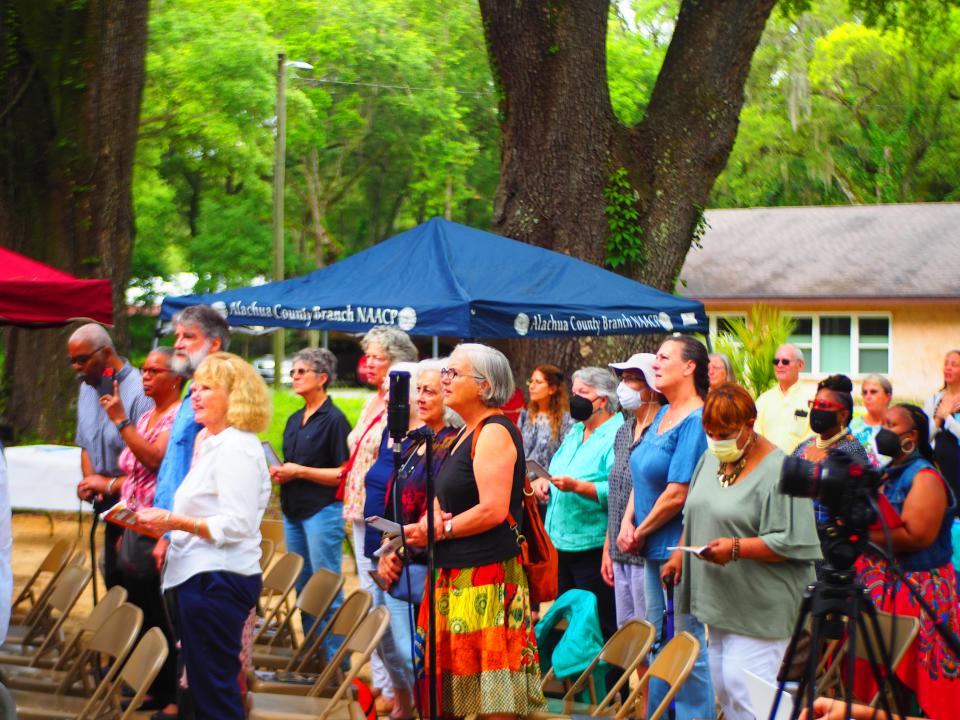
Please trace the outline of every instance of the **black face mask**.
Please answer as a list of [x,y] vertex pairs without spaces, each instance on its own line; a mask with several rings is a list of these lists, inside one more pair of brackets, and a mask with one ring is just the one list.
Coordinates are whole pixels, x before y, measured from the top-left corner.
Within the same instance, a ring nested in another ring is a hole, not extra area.
[[820,434],[838,426],[838,415],[837,411],[814,408],[810,412],[810,427],[813,432]]
[[875,438],[875,442],[878,454],[891,458],[895,458],[899,457],[902,451],[900,437],[894,432],[887,428],[881,428],[878,432]]
[[578,395],[572,395],[570,399],[570,415],[576,421],[584,422],[590,418],[594,412],[594,408],[593,404],[590,400]]

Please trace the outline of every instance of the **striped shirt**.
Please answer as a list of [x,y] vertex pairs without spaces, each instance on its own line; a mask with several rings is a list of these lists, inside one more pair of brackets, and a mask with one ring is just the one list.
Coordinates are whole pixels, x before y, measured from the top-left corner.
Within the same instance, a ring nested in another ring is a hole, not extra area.
[[644,563],[643,557],[638,554],[629,554],[621,552],[616,542],[633,486],[633,481],[629,463],[631,454],[642,439],[634,442],[634,433],[636,429],[637,418],[632,413],[619,429],[614,439],[614,462],[609,474],[607,506],[608,512],[608,552],[613,561],[621,563],[640,565]]
[[[85,450],[95,473],[116,477],[121,474],[118,464],[118,458],[125,444],[115,426],[99,402],[100,390],[82,381],[79,391],[77,409],[77,421],[75,444]],[[136,424],[143,414],[153,409],[154,401],[144,395],[141,375],[122,357],[124,364],[116,376],[119,387],[119,395],[128,419]]]

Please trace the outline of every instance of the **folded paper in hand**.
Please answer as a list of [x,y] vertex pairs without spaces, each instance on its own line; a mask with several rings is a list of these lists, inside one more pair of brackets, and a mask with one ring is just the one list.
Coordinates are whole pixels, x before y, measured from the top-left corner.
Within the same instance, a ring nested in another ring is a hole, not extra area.
[[678,550],[696,555],[702,557],[705,550],[707,546],[671,546],[666,549],[669,551],[674,551]]
[[126,506],[122,500],[101,514],[102,519],[132,530],[138,533],[155,538],[159,538],[163,533],[156,532],[139,523],[137,519],[137,513]]

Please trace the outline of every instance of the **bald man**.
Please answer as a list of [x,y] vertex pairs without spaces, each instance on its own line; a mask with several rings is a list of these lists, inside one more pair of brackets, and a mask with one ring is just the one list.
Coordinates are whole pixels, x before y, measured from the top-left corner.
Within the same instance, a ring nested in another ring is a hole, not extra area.
[[[67,344],[69,362],[80,384],[77,408],[76,444],[81,448],[81,461],[83,477],[77,488],[79,498],[93,503],[95,512],[103,512],[118,500],[120,489],[117,479],[121,474],[116,462],[125,444],[119,433],[126,424],[135,424],[144,413],[152,409],[153,401],[145,396],[140,374],[123,358],[117,354],[112,339],[101,325],[90,323],[80,327],[70,337]],[[116,546],[123,528],[108,522],[105,528],[104,557],[104,582],[108,588],[120,582],[116,564]],[[114,392],[115,381],[127,418],[115,425],[109,418],[100,403],[100,395]],[[112,380],[104,376],[112,373]]]

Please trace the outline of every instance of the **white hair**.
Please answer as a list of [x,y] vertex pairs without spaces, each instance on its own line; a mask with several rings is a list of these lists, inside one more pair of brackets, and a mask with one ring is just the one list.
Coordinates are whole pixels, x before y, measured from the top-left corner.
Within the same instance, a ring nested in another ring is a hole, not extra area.
[[[419,375],[425,372],[435,372],[439,373],[446,365],[447,358],[429,359],[421,360],[417,365]],[[455,428],[459,428],[463,427],[465,423],[458,413],[444,403],[444,425]]]
[[619,404],[617,397],[618,378],[608,369],[594,366],[588,366],[575,371],[572,376],[572,381],[580,381],[594,390],[598,395],[606,398],[605,409],[612,414],[617,411]]
[[481,392],[481,397],[485,405],[489,407],[499,407],[505,404],[514,393],[515,387],[511,368],[506,356],[500,351],[492,347],[477,343],[461,343],[454,348],[452,355],[459,354],[465,356],[468,360],[475,373],[483,378],[487,385]]
[[69,338],[69,342],[78,341],[88,343],[93,347],[109,347],[114,350],[114,344],[110,336],[103,326],[96,323],[88,323],[81,326],[74,331]]
[[777,351],[783,350],[790,351],[793,355],[793,359],[799,361],[804,361],[804,356],[802,351],[796,345],[789,343],[784,343],[777,348]]

